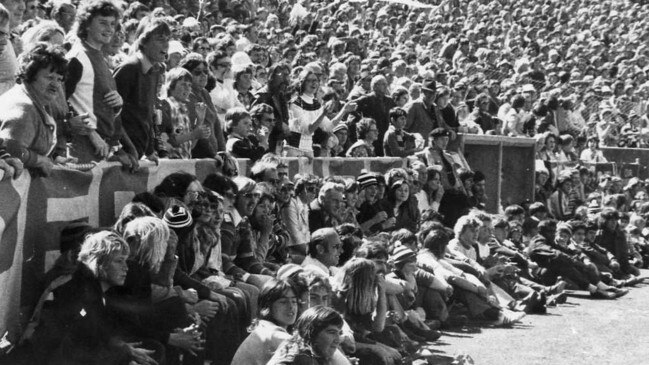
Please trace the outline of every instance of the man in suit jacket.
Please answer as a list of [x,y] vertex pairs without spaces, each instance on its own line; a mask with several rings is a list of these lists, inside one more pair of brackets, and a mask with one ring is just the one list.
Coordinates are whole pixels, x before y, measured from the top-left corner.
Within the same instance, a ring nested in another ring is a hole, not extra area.
[[371,82],[372,93],[371,93],[356,100],[357,106],[356,112],[362,116],[375,119],[379,135],[377,140],[373,144],[376,152],[376,156],[384,156],[383,145],[384,136],[390,125],[390,117],[389,113],[392,108],[396,106],[395,102],[387,94],[388,82],[384,76],[379,75],[374,77]]
[[[440,113],[435,103],[436,91],[436,82],[433,80],[425,80],[422,85],[422,92],[421,97],[408,103],[404,107],[407,113],[406,124],[404,130],[410,133],[418,133],[423,137],[428,136],[432,130],[438,128],[449,129]],[[452,131],[451,135],[454,139],[454,134]]]

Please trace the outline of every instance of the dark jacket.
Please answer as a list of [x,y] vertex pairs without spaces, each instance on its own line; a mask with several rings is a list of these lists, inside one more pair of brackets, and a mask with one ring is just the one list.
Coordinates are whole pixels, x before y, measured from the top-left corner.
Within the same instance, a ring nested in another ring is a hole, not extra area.
[[386,211],[388,218],[395,217],[396,219],[395,226],[384,231],[395,231],[404,228],[414,233],[418,231],[418,226],[420,215],[416,200],[413,201],[414,197],[411,197],[409,200],[401,204],[399,208],[399,214],[395,216],[394,209],[394,203],[387,199],[384,199],[378,202],[379,211]]
[[320,203],[318,199],[316,199],[309,204],[309,229],[311,233],[321,228],[335,227],[339,224],[338,219],[328,214],[323,208]]
[[118,91],[124,102],[120,116],[122,126],[128,135],[137,152],[138,158],[155,152],[154,109],[160,76],[165,71],[157,66],[152,67],[145,75],[143,68],[142,61],[138,56],[134,55],[125,60],[121,65],[116,68],[114,75]]
[[372,93],[356,100],[357,106],[356,112],[362,115],[362,117],[366,117],[375,119],[378,131],[378,139],[374,142],[374,146],[377,156],[383,156],[383,142],[384,136],[390,125],[390,121],[389,110],[396,106],[395,102],[391,98],[384,95],[379,95]]
[[[70,281],[54,290],[54,300],[52,304],[52,318],[44,318],[48,325],[38,327],[34,339],[34,346],[41,352],[51,356],[57,353],[54,359],[48,357],[44,362],[77,363],[91,360],[93,355],[107,350],[119,353],[124,351],[116,345],[127,338],[131,338],[134,329],[110,303],[102,290],[100,282],[85,265],[80,264],[72,276]],[[60,349],[55,352],[56,347]]]

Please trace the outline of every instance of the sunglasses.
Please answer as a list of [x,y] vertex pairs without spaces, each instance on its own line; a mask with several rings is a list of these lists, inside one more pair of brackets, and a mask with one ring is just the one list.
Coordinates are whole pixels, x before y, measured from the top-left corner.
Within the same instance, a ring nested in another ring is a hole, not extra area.
[[241,195],[244,197],[248,199],[259,199],[261,198],[261,194],[257,192],[258,193],[251,192]]
[[290,186],[285,186],[280,189],[280,192],[286,193],[294,191],[294,187]]
[[314,186],[309,186],[311,187],[306,187],[306,189],[305,190],[310,193],[313,193],[317,191],[317,188]]

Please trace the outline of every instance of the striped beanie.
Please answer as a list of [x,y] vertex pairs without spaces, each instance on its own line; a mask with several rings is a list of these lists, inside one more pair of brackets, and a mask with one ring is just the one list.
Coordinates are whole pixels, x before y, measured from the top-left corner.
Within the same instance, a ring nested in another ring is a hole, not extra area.
[[295,274],[303,272],[304,270],[301,266],[293,263],[289,263],[280,267],[277,272],[276,277],[279,280],[287,280],[291,278]]
[[410,262],[416,261],[416,253],[408,247],[404,246],[397,246],[394,250],[390,260],[391,263],[396,266]]
[[185,207],[178,205],[172,205],[165,213],[163,219],[169,228],[182,228],[190,226],[193,222],[191,215]]
[[365,172],[359,175],[356,180],[359,185],[360,190],[364,189],[370,186],[379,184],[376,178],[373,174],[372,174]]

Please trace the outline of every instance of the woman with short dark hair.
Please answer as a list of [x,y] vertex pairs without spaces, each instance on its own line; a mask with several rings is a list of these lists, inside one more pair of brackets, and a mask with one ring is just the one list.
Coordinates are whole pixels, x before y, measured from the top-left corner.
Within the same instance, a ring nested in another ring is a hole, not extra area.
[[0,118],[0,138],[4,139],[8,153],[22,161],[25,167],[29,168],[41,175],[46,176],[50,174],[58,155],[65,155],[62,149],[55,150],[57,143],[56,123],[49,111],[50,103],[57,98],[68,64],[62,48],[53,46],[43,43],[38,43],[19,57],[19,71],[18,78],[23,82],[15,86],[0,97],[0,108],[3,112]]
[[300,364],[309,365],[330,364],[341,342],[341,335],[343,324],[343,320],[341,315],[333,309],[323,306],[316,306],[306,310],[296,322],[293,336],[290,340],[283,343],[268,364],[277,365]]

